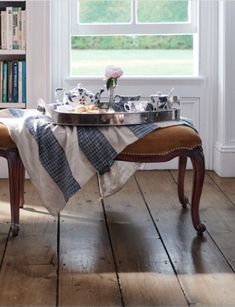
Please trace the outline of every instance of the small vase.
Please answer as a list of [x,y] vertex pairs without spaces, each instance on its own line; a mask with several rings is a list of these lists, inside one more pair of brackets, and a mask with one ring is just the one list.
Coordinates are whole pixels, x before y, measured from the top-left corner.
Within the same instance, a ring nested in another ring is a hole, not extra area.
[[114,101],[114,88],[116,87],[111,86],[110,89],[109,103],[110,107],[113,105]]

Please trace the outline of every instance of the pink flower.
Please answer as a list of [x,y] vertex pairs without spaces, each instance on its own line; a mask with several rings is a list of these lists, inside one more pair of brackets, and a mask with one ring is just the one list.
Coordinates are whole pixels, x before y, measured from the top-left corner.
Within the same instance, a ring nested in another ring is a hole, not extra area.
[[116,79],[121,77],[123,73],[123,70],[119,67],[112,65],[111,65],[107,67],[106,66],[105,73],[106,78],[112,78]]
[[108,91],[111,88],[115,88],[117,85],[117,79],[121,77],[123,73],[123,70],[119,67],[113,65],[109,65],[111,66],[106,67],[105,71],[105,75],[107,79],[106,82],[106,87]]

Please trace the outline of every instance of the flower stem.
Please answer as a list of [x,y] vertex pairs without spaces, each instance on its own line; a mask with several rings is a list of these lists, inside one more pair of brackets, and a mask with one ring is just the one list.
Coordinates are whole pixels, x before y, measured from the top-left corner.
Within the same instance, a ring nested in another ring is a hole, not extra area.
[[109,101],[110,105],[112,105],[114,101],[114,86],[111,86],[110,88],[110,92]]

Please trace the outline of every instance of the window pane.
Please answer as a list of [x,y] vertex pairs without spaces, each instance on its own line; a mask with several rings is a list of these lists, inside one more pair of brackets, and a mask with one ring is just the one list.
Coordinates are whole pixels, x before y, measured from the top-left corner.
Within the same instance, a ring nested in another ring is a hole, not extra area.
[[116,65],[122,67],[126,75],[193,75],[193,35],[163,35],[159,36],[155,35],[153,36],[84,36],[86,37],[73,36],[71,40],[72,47],[71,50],[71,75],[103,75],[106,65]]
[[82,0],[78,1],[79,7],[79,22],[82,23],[93,23],[91,24],[98,23],[127,23],[131,21],[131,0]]
[[147,23],[168,22],[185,22],[189,20],[188,13],[188,0],[137,0],[137,18],[138,22],[143,23]]

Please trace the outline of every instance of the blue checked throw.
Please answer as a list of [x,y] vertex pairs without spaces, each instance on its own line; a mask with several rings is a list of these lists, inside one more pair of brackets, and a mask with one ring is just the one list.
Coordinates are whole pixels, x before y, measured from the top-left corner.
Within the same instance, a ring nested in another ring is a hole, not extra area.
[[[115,190],[119,189],[137,169],[139,165],[130,163],[122,162],[114,161],[116,156],[128,145],[136,141],[160,126],[160,124],[154,123],[133,126],[93,127],[62,126],[54,124],[49,116],[45,116],[36,110],[7,109],[0,111],[0,121],[8,127],[11,136],[16,144],[25,167],[30,177],[32,182],[37,190],[44,206],[54,215],[58,214],[64,207],[70,198],[84,186],[92,176],[98,173],[101,179],[100,182],[105,185],[113,185],[115,186],[103,187],[105,197]],[[176,122],[160,123],[165,126],[183,124],[180,121]]]

